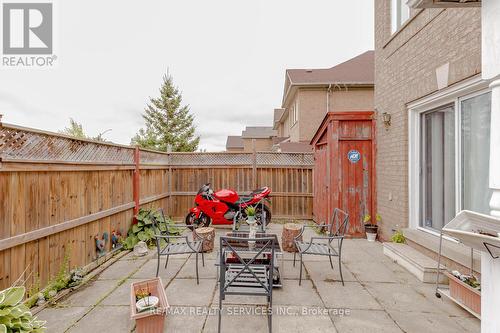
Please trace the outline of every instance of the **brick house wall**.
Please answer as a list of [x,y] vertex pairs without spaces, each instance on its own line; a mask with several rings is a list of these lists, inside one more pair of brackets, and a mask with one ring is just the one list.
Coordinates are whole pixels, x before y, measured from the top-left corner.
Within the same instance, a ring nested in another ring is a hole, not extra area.
[[[390,0],[375,1],[375,108],[378,112],[377,133],[377,209],[382,218],[380,232],[383,239],[388,239],[397,224],[401,228],[408,226],[408,112],[405,104],[437,91],[436,68],[449,62],[449,86],[481,72],[481,18],[480,8],[472,9],[434,9],[412,10],[412,16],[402,28],[391,36],[390,27]],[[391,113],[391,127],[386,131],[380,117],[383,112]]]
[[[327,112],[327,87],[319,87],[315,88],[299,88],[285,108],[285,121],[279,127],[278,132],[280,136],[289,136],[291,142],[309,142],[312,138],[318,129]],[[336,87],[332,87],[329,96],[329,111],[369,111],[373,110],[374,102],[374,92],[373,88]],[[299,113],[297,123],[290,127],[290,113],[296,99],[298,99]]]

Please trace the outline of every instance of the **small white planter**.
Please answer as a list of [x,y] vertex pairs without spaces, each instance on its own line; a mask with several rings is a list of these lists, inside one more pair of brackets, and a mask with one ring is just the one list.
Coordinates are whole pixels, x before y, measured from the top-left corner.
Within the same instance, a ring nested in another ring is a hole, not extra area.
[[367,240],[370,242],[374,242],[376,239],[377,234],[375,233],[366,233]]

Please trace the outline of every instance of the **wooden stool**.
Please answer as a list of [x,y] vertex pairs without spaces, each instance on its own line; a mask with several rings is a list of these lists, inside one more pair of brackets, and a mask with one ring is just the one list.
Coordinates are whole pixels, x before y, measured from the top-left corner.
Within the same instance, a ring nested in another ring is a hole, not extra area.
[[[282,245],[283,251],[292,252],[296,252],[298,251],[294,242],[294,238],[300,234],[303,225],[291,223],[288,223],[283,226],[282,239]],[[298,239],[302,241],[302,236]]]
[[202,240],[203,242],[201,251],[204,252],[210,252],[212,251],[214,247],[215,233],[215,229],[212,227],[202,227],[194,230],[197,232],[193,231],[193,239],[196,240]]

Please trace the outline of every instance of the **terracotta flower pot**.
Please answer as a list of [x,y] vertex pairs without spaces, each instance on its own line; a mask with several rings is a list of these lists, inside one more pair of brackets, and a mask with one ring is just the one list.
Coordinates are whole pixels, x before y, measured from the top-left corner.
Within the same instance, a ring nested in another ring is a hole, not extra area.
[[468,285],[459,279],[449,272],[444,272],[449,279],[449,284],[450,296],[454,299],[462,304],[474,312],[480,315],[481,313],[481,292],[478,290]]
[[[167,311],[169,306],[163,285],[161,279],[159,277],[152,279],[131,283],[131,294],[130,298],[131,302],[131,319],[136,320],[136,333],[152,333],[163,332],[164,324]],[[151,296],[155,296],[159,298],[159,305],[153,309],[142,312],[137,312],[136,303],[136,291],[146,288],[151,294]]]

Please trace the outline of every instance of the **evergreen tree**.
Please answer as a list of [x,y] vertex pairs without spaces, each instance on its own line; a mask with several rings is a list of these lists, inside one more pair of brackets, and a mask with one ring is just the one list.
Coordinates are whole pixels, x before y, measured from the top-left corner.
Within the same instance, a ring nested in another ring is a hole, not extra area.
[[156,98],[150,98],[150,102],[147,106],[143,115],[146,124],[145,128],[140,129],[131,142],[141,147],[163,151],[167,151],[170,145],[172,152],[193,152],[198,148],[200,137],[195,135],[195,127],[193,123],[194,117],[191,113],[188,105],[181,106],[182,96],[177,87],[174,86],[172,76],[167,73],[163,78],[163,83],[160,89],[160,97]]
[[98,134],[97,136],[93,137],[86,135],[86,134],[83,128],[82,124],[79,123],[72,118],[70,118],[70,123],[69,127],[64,128],[64,130],[60,131],[59,132],[63,134],[72,136],[79,139],[87,139],[104,142],[108,142],[107,141],[103,136],[106,132],[110,131],[112,129],[109,129],[105,131]]

